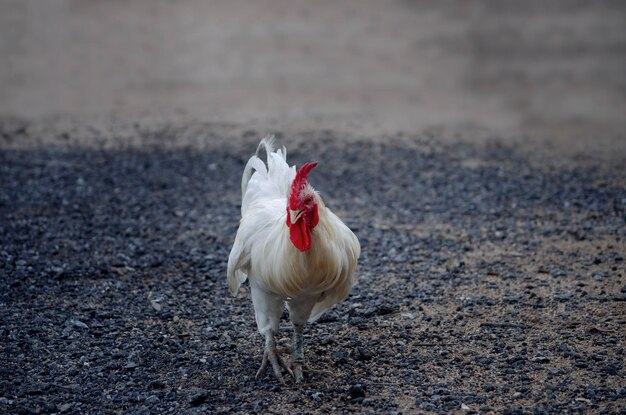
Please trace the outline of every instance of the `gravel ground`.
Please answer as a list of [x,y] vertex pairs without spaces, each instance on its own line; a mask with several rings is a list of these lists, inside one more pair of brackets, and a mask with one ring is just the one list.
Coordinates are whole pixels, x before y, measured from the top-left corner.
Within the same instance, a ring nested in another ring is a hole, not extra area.
[[[291,160],[299,164],[310,158],[321,161],[311,180],[330,206],[355,230],[363,246],[358,286],[344,302],[308,328],[304,348],[309,363],[321,372],[308,375],[304,385],[280,387],[273,378],[253,379],[261,358],[261,344],[247,291],[232,299],[226,290],[225,267],[238,222],[240,173],[259,136],[253,131],[230,136],[205,125],[193,129],[201,145],[168,146],[180,141],[181,131],[171,128],[135,130],[143,146],[78,146],[77,129],[58,132],[55,144],[24,146],[33,126],[5,120],[1,125],[3,149],[0,153],[0,264],[3,289],[0,295],[0,412],[5,413],[468,413],[625,413],[626,392],[624,365],[626,197],[625,173],[603,164],[553,160],[549,155],[522,151],[522,145],[489,140],[480,145],[447,142],[422,135],[338,141],[331,131],[281,137],[290,148]],[[290,326],[283,324],[284,342],[290,335]]]

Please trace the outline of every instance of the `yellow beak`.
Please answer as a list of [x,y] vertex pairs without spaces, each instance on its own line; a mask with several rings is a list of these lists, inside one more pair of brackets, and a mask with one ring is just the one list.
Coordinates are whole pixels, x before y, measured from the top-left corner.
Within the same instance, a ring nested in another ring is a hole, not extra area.
[[290,210],[289,212],[291,225],[297,222],[302,215],[304,211],[304,209],[300,210]]

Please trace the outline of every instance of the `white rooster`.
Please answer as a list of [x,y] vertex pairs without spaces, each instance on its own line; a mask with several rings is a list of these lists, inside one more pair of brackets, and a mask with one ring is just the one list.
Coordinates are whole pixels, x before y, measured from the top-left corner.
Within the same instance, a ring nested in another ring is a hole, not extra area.
[[[323,202],[320,196],[309,183],[307,176],[318,163],[305,163],[296,173],[296,167],[287,165],[285,148],[274,150],[274,139],[266,138],[261,141],[255,155],[251,157],[244,169],[242,180],[242,217],[229,258],[227,274],[230,293],[236,296],[242,283],[249,278],[258,331],[266,338],[262,364],[256,375],[258,379],[271,364],[276,378],[283,384],[282,369],[294,376],[297,383],[301,382],[303,361],[302,336],[306,322],[318,319],[323,313],[346,297],[355,281],[354,274],[360,252],[360,245],[356,236]],[[281,315],[286,304],[294,329],[291,366],[287,366],[280,356],[276,343]],[[258,156],[261,147],[265,147],[267,155],[267,167]]]

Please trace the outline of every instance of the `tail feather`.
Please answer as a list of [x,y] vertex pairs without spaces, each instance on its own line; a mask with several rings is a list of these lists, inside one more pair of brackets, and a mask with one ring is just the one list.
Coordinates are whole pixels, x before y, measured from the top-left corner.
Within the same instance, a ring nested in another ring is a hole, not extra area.
[[266,157],[267,158],[269,158],[269,156],[274,150],[275,145],[276,141],[274,136],[267,136],[262,139],[257,148],[255,155],[257,158],[262,147],[265,147]]
[[241,185],[242,193],[242,200],[245,195],[247,188],[249,182],[254,170],[258,172],[263,175],[267,175],[267,170],[265,165],[261,159],[256,156],[252,156],[247,163],[244,169]]
[[[276,143],[274,136],[267,136],[261,140],[254,155],[249,160],[244,169],[241,185],[242,191],[242,198],[245,195],[249,181],[254,171],[259,171],[262,175],[266,175],[271,170],[272,166],[271,154],[273,154]],[[282,148],[277,150],[276,153],[280,155],[286,162],[287,149],[283,146]],[[266,162],[265,164],[259,156],[262,147],[265,147],[266,158]]]

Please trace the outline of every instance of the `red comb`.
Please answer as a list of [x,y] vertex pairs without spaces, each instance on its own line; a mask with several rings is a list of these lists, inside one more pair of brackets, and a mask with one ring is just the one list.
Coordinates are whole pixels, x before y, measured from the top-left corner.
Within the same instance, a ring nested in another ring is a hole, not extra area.
[[318,163],[316,162],[307,162],[297,171],[296,176],[294,180],[294,184],[296,182],[306,182],[307,179],[310,172],[316,167]]
[[290,205],[294,205],[297,201],[298,196],[301,189],[306,185],[308,178],[309,173],[317,166],[318,162],[307,162],[298,170],[292,184],[290,199]]

